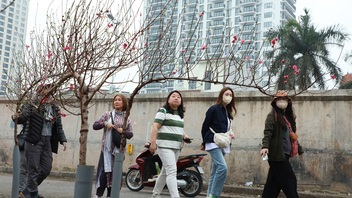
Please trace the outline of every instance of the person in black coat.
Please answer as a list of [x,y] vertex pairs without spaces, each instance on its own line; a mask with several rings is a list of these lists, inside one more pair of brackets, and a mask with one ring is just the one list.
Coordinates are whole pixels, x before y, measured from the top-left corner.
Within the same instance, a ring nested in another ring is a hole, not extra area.
[[46,91],[51,85],[46,85],[37,90],[37,94],[34,100],[30,101],[23,105],[19,113],[15,113],[12,117],[13,120],[17,119],[17,123],[24,125],[25,146],[24,147],[27,164],[27,184],[22,193],[27,197],[36,198],[38,197],[38,187],[50,173],[52,168],[52,153],[58,153],[58,143],[60,142],[64,147],[65,152],[67,140],[62,126],[60,108],[56,105],[53,102],[52,96],[46,95]]

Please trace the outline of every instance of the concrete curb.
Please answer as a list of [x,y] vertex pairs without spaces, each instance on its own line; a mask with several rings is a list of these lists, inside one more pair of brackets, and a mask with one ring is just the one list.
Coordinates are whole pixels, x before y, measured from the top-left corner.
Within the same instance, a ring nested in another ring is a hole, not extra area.
[[[226,198],[231,198],[231,194],[239,194],[258,195],[258,197],[260,197],[262,193],[263,188],[255,187],[234,186],[233,186],[228,185],[224,186],[223,191],[223,192],[227,194],[225,195],[220,196]],[[352,195],[345,194],[339,193],[340,194],[326,193],[322,193],[306,191],[298,191],[300,198],[341,198],[352,197]],[[281,192],[279,196],[281,198],[285,198],[286,196]]]

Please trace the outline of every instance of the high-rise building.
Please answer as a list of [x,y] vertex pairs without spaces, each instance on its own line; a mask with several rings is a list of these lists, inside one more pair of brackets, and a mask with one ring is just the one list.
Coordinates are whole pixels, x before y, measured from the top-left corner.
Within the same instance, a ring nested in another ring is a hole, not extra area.
[[17,1],[9,0],[1,0],[0,26],[0,73],[1,77],[0,90],[0,95],[4,95],[6,90],[5,88],[8,78],[12,71],[12,70],[16,69],[16,59],[22,52],[24,48],[23,46],[26,40],[26,31],[28,16],[29,0],[15,0]]
[[[166,0],[146,0],[144,5],[146,13],[146,20],[155,20],[147,33],[148,45],[161,48],[165,46],[160,38],[160,31],[164,31],[163,38],[167,38],[168,48],[172,48],[173,52],[168,54],[170,61],[163,61],[163,76],[167,73],[177,72],[183,69],[183,64],[186,59],[191,63],[197,61],[197,64],[202,65],[198,58],[202,53],[202,47],[206,45],[208,52],[208,57],[212,57],[215,59],[225,59],[229,51],[228,47],[231,43],[232,36],[237,35],[243,40],[250,43],[251,53],[244,55],[249,58],[245,69],[249,71],[255,56],[260,52],[263,40],[269,30],[284,25],[289,19],[295,19],[296,5],[296,0],[187,0],[174,1]],[[165,82],[152,83],[142,88],[141,93],[165,92],[176,89],[214,91],[220,88],[214,84],[191,81],[184,82],[177,80],[169,80]],[[200,69],[194,72],[201,72],[200,77],[205,78],[215,74],[210,71]],[[266,77],[268,71],[262,70],[257,75],[261,76],[263,87],[267,82]],[[160,58],[158,54],[154,54],[150,51],[148,60]],[[193,50],[188,50],[186,54],[181,54],[183,48],[196,46]],[[247,48],[238,50],[238,54],[249,52]],[[163,10],[162,17],[160,15],[160,10]],[[172,33],[172,37],[166,37]],[[272,47],[268,45],[266,47]]]

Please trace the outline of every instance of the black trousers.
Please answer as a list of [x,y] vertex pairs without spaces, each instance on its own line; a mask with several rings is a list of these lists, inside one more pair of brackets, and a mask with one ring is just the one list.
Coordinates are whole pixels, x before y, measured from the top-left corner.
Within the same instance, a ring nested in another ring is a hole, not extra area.
[[[111,179],[107,177],[112,177],[112,174],[110,173],[106,173],[104,167],[104,155],[102,151],[101,153],[98,164],[98,171],[100,171],[101,172],[97,172],[97,175],[100,185],[97,189],[96,191],[96,195],[100,197],[103,196],[105,189],[106,187],[107,189],[107,197],[110,197],[111,193],[111,186],[108,186],[108,180],[110,180]],[[110,175],[107,175],[108,174]]]
[[285,161],[275,162],[277,161],[269,161],[270,166],[268,174],[266,183],[262,194],[262,198],[277,198],[281,189],[287,198],[299,198],[297,191],[297,179],[289,161],[289,157],[287,154],[286,157]]
[[50,173],[52,168],[52,154],[51,145],[50,141],[51,137],[41,136],[41,140],[35,145],[28,142],[25,143],[25,153],[27,161],[27,171],[28,169],[27,178],[27,188],[29,192],[34,192],[38,191],[38,187],[46,178]]

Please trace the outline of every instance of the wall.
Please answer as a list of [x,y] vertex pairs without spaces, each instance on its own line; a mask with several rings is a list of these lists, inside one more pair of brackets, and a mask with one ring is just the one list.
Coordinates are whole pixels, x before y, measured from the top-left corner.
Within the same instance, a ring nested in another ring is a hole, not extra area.
[[[352,192],[352,152],[351,145],[352,135],[351,108],[352,90],[334,90],[329,92],[316,92],[303,94],[294,98],[294,106],[297,116],[297,125],[300,144],[304,147],[306,152],[302,158],[296,157],[290,160],[297,175],[299,187],[303,189],[321,188],[345,192]],[[236,92],[238,113],[235,117],[233,127],[236,137],[232,144],[232,153],[226,156],[229,167],[229,173],[227,179],[227,184],[243,184],[248,181],[253,181],[255,185],[265,183],[268,167],[267,162],[263,162],[259,154],[265,119],[267,114],[271,109],[271,98],[256,92]],[[149,139],[151,125],[157,109],[165,103],[166,94],[149,94],[147,95],[139,95],[135,98],[130,117],[133,121],[134,136],[128,143],[133,144],[133,151],[131,155],[126,154],[126,158],[124,162],[124,171],[127,171],[129,165],[134,163],[135,158],[142,149],[145,142]],[[185,130],[194,140],[192,144],[185,147],[182,152],[183,154],[202,153],[199,149],[201,142],[200,132],[205,113],[217,96],[217,93],[190,92],[183,92],[186,107]],[[61,147],[58,155],[54,154],[53,171],[74,171],[79,161],[79,137],[80,121],[79,117],[69,115],[63,119],[65,132],[69,142],[67,151],[63,152]],[[0,140],[1,144],[0,153],[0,166],[12,166],[13,132],[13,123],[10,118],[11,112],[8,101],[0,99]],[[96,166],[100,152],[100,146],[102,131],[95,131],[90,128],[88,139],[87,164]],[[109,98],[97,98],[94,105],[90,109],[89,120],[91,124],[100,117],[103,112],[111,108],[111,97]],[[210,156],[206,156],[201,165],[204,169],[208,180]]]

